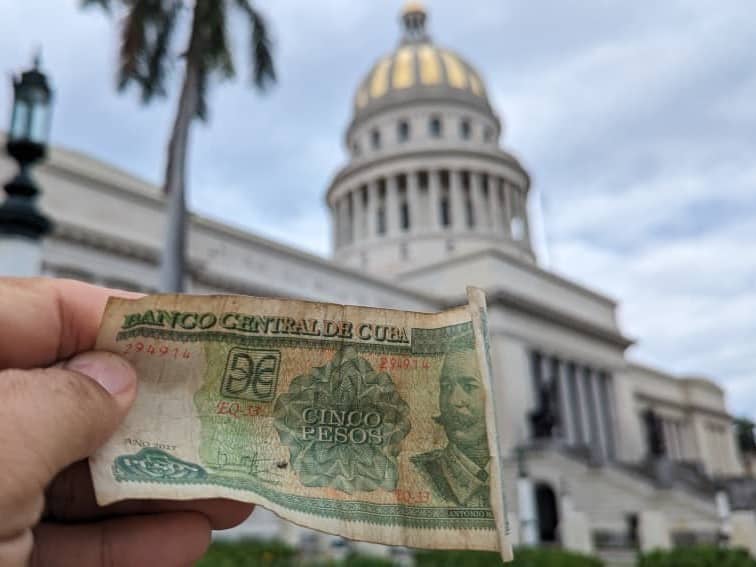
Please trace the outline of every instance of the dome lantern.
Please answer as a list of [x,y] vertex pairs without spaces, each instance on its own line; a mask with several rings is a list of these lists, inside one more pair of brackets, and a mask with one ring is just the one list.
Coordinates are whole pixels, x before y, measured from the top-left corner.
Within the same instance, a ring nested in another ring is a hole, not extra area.
[[429,41],[429,38],[425,29],[425,25],[427,18],[427,13],[424,7],[421,3],[411,1],[406,4],[402,11],[402,19],[404,30],[403,42],[408,43]]

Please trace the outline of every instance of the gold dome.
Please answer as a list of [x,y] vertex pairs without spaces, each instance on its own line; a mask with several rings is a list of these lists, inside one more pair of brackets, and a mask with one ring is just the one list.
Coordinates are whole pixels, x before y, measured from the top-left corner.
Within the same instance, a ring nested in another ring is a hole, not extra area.
[[441,100],[453,100],[472,104],[483,109],[490,109],[484,87],[479,75],[472,67],[454,52],[437,46],[431,40],[426,31],[427,14],[421,2],[410,1],[405,4],[402,13],[403,35],[399,47],[392,53],[380,59],[373,67],[359,86],[355,98],[355,115],[363,115],[392,104],[409,102],[414,98]]
[[355,106],[357,111],[364,109],[370,102],[377,102],[393,92],[407,91],[413,88],[442,89],[446,87],[452,93],[471,95],[482,102],[487,103],[485,90],[482,81],[475,70],[454,52],[436,46],[428,42],[404,44],[393,53],[379,60],[370,71],[359,87],[355,99]]

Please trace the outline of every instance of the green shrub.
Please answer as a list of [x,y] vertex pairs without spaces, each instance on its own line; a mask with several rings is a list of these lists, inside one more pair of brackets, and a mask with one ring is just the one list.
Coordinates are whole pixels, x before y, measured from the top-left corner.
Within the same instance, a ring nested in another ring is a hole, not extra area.
[[336,566],[343,567],[392,567],[393,563],[392,561],[385,559],[363,556],[364,555],[351,555],[344,563],[335,563]]
[[[282,543],[266,541],[241,540],[214,542],[205,556],[196,567],[293,567],[306,564],[294,549]],[[598,559],[557,549],[537,548],[522,548],[515,550],[515,561],[506,565],[509,567],[603,567],[603,563]],[[498,553],[465,551],[419,551],[415,553],[416,567],[498,567],[503,566]],[[309,564],[313,567],[391,567],[392,562],[386,559],[369,557],[358,555],[351,555],[346,561]],[[744,564],[722,564],[722,567],[756,567],[750,563]],[[642,565],[642,567],[666,567],[672,563]]]
[[[506,567],[603,567],[603,562],[599,559],[558,549],[540,548],[520,548],[514,550],[514,562],[506,564]],[[421,551],[416,554],[416,567],[495,567],[504,566],[498,553],[488,552],[462,551]]]
[[638,567],[756,567],[756,561],[745,550],[720,548],[712,546],[699,546],[646,553],[640,556],[637,563]]
[[239,540],[237,541],[219,541],[213,542],[205,556],[197,563],[197,567],[289,567],[297,564],[296,559],[296,550],[280,542],[271,541]]

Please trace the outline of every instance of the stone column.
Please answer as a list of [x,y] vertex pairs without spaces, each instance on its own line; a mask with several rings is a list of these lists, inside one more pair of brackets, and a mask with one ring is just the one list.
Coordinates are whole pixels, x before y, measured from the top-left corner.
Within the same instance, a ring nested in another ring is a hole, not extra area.
[[520,523],[520,538],[519,543],[528,546],[537,545],[538,541],[537,522],[535,496],[535,491],[532,480],[527,475],[519,475],[517,481],[518,519]]
[[339,199],[334,202],[332,209],[332,214],[333,224],[332,228],[333,240],[334,249],[339,249],[341,245],[341,200]]
[[604,458],[609,456],[606,425],[606,416],[605,409],[602,404],[599,388],[600,375],[596,372],[592,372],[590,377],[591,395],[596,414],[598,440],[601,451],[600,455]]
[[386,178],[386,208],[385,212],[386,216],[386,229],[387,236],[395,236],[400,232],[399,223],[399,211],[398,188],[396,175],[388,175]]
[[558,360],[557,376],[559,391],[562,422],[562,435],[567,444],[571,445],[575,444],[576,440],[574,421],[573,409],[571,405],[570,387],[566,370],[567,366],[562,360]]
[[500,202],[498,180],[496,176],[490,174],[487,176],[488,198],[488,206],[491,222],[491,230],[498,235],[499,235],[502,229],[502,208],[505,204]]
[[520,199],[521,205],[521,216],[523,221],[524,231],[524,237],[523,239],[529,246],[531,243],[530,226],[528,210],[527,209],[527,193],[523,191]]
[[591,403],[592,397],[589,395],[591,391],[585,377],[582,367],[576,366],[575,370],[578,395],[580,401],[582,425],[582,429],[584,436],[585,443],[590,446],[597,441],[594,438],[595,434],[590,421]]
[[418,233],[423,227],[421,226],[424,217],[420,202],[418,172],[414,171],[408,171],[406,175],[406,188],[407,194],[406,194],[409,211],[409,229],[411,233]]
[[466,231],[466,215],[465,204],[462,193],[462,172],[459,170],[450,170],[450,189],[449,187],[450,199],[451,227],[454,232]]
[[372,180],[367,183],[367,192],[366,223],[366,239],[370,240],[376,237],[377,233],[377,221],[378,185],[377,180]]
[[434,169],[428,171],[428,179],[429,201],[428,205],[429,209],[429,230],[434,232],[440,230],[440,171]]
[[470,183],[471,199],[473,207],[474,221],[474,230],[477,232],[487,232],[490,226],[490,211],[485,210],[487,209],[483,194],[483,189],[481,176],[480,172],[470,171]]
[[361,187],[357,186],[352,191],[352,243],[356,242],[362,239],[362,232],[364,229],[363,208]]

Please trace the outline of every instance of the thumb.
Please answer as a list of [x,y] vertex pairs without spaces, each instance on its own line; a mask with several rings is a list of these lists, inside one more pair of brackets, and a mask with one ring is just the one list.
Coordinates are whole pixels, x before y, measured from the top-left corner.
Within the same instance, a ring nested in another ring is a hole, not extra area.
[[0,403],[3,408],[0,412],[0,462],[8,461],[3,467],[3,476],[11,479],[12,491],[0,490],[0,511],[13,504],[7,499],[25,500],[43,489],[57,473],[72,463],[87,457],[109,438],[125,416],[136,396],[136,373],[129,363],[115,354],[104,352],[88,352],[75,357],[61,367],[26,370],[7,370],[0,373]]

